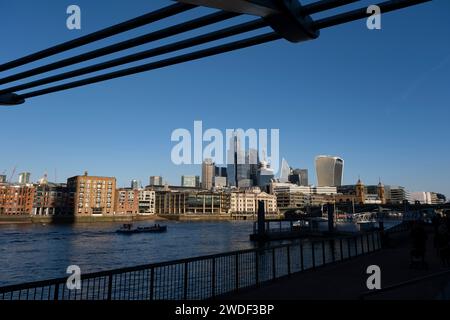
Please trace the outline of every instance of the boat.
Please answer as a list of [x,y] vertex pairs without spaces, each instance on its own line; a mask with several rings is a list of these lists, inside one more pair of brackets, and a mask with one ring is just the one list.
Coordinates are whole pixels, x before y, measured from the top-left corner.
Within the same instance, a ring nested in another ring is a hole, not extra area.
[[167,232],[167,226],[153,225],[155,226],[145,227],[141,227],[133,228],[132,224],[124,224],[118,231],[117,229],[117,233],[124,234],[148,233],[162,233]]

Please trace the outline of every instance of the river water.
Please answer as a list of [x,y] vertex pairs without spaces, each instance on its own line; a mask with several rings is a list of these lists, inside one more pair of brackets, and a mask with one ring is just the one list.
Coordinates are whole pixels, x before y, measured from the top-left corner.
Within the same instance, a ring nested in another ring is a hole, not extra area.
[[[253,223],[244,221],[216,222],[174,222],[169,221],[162,223],[168,226],[168,232],[163,234],[145,234],[121,235],[114,232],[122,225],[117,223],[59,225],[0,225],[0,286],[54,278],[64,277],[68,266],[77,265],[86,273],[160,262],[237,250],[253,248],[253,243],[249,241],[249,235],[252,231]],[[151,225],[152,221],[144,223],[136,223],[136,225]]]
[[[253,221],[197,221],[193,222],[157,221],[168,226],[168,232],[161,234],[152,234],[148,233],[128,235],[117,234],[116,230],[121,227],[121,223],[107,223],[62,225],[54,224],[0,225],[0,286],[64,277],[68,266],[75,265],[79,266],[84,274],[94,272],[194,257],[225,252],[254,248],[255,244],[249,240],[249,236],[253,231]],[[343,231],[356,231],[356,226],[352,224],[340,224],[339,229]],[[156,223],[149,221],[134,224],[144,226]],[[283,242],[272,243],[272,246]]]

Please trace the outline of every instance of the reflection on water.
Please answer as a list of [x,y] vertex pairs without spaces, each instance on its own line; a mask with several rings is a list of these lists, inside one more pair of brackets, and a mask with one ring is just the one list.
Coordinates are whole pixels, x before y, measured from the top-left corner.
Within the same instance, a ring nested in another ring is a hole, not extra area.
[[142,234],[124,235],[116,234],[115,230],[119,229],[120,223],[61,225],[12,225],[0,226],[0,286],[66,276],[65,271],[69,265],[78,265],[84,273],[159,262],[230,251],[252,248],[253,244],[248,240],[253,227],[252,222],[164,222],[168,227],[168,232],[163,234]]

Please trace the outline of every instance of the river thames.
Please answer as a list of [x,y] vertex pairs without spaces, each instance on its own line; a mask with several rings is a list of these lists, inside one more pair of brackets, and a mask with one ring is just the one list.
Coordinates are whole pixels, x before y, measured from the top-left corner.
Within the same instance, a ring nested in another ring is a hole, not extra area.
[[[193,222],[157,221],[168,226],[168,232],[161,234],[148,234],[120,235],[115,232],[122,224],[117,223],[82,224],[66,225],[43,225],[39,224],[15,225],[0,225],[0,286],[54,278],[64,277],[68,266],[77,265],[86,273],[152,263],[245,249],[254,248],[253,243],[248,239],[254,225],[250,221],[209,222]],[[150,225],[154,222],[135,223],[135,225]]]

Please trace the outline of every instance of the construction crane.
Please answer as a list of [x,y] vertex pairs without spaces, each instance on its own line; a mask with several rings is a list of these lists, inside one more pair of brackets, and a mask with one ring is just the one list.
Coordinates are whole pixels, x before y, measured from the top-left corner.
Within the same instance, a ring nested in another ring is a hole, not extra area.
[[17,165],[15,166],[14,167],[10,176],[8,180],[6,181],[9,183],[11,183],[16,171],[17,167]]

